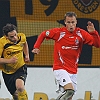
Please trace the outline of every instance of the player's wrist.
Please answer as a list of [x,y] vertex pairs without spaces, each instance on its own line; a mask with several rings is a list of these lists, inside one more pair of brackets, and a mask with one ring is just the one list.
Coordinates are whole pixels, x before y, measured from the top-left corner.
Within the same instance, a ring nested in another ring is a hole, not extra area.
[[29,58],[29,55],[25,55],[25,58]]

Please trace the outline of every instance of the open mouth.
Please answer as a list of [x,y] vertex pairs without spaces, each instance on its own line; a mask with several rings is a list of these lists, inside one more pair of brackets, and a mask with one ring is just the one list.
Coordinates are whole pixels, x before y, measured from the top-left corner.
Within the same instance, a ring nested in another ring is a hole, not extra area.
[[73,31],[73,28],[70,28],[70,31]]
[[70,30],[73,30],[73,28],[70,28]]

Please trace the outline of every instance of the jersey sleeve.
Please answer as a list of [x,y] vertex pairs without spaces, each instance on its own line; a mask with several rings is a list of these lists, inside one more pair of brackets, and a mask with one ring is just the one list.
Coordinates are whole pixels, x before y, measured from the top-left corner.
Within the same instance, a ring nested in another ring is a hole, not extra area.
[[97,31],[95,31],[91,33],[85,32],[87,31],[82,30],[83,32],[84,40],[84,44],[86,44],[91,45],[96,47],[100,47],[100,37]]
[[100,47],[100,37],[98,32],[97,31],[93,31],[95,32],[89,33],[92,35],[93,39],[93,45],[96,47]]
[[46,40],[50,39],[57,40],[59,36],[59,28],[52,28],[54,29],[49,29],[51,30],[44,31],[39,35],[37,40],[36,43],[35,43],[33,48],[40,48],[41,43],[45,40],[43,39],[48,39]]

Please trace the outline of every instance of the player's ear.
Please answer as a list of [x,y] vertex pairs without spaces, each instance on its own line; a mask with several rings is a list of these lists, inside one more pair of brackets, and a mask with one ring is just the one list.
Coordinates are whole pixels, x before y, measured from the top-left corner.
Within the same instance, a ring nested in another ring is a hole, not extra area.
[[64,18],[64,23],[66,26],[66,20]]
[[64,20],[65,25],[66,25],[66,21]]
[[7,39],[8,39],[8,36],[4,35]]

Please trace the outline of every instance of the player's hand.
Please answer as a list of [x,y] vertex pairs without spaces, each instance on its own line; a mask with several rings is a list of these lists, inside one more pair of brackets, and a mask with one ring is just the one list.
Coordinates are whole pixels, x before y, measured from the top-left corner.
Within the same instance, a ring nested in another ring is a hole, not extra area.
[[94,24],[92,22],[88,21],[87,25],[88,23],[87,29],[89,33],[94,32],[95,31]]
[[25,62],[29,62],[30,60],[29,56],[25,56],[25,59],[24,57]]
[[13,57],[9,59],[9,63],[15,63],[19,60],[15,57]]
[[32,50],[32,53],[39,54],[40,50],[37,48],[36,48]]

